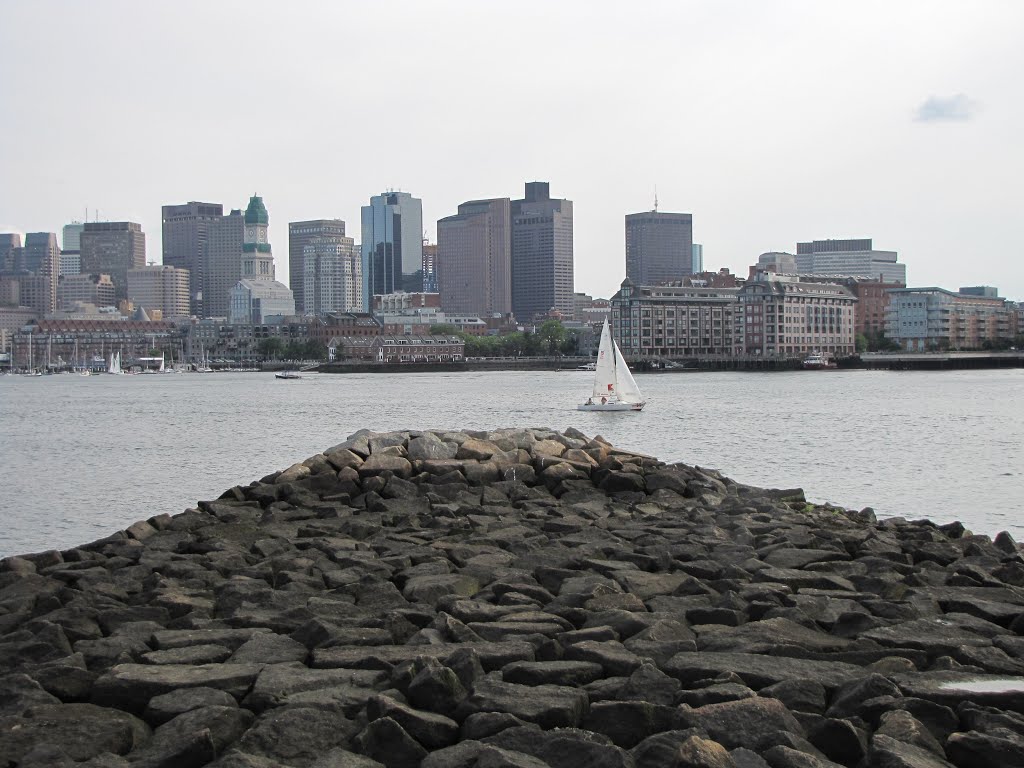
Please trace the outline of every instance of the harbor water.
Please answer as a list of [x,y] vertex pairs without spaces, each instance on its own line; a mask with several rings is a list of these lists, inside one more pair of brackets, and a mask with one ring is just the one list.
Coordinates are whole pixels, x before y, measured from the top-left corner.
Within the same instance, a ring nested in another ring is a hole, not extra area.
[[1024,369],[909,373],[855,371],[637,374],[637,382],[649,402],[643,413],[579,412],[574,407],[588,395],[593,374],[575,371],[336,375],[305,374],[302,379],[280,380],[270,373],[171,374],[144,376],[0,376],[0,466],[3,480],[0,556],[73,546],[98,539],[155,514],[177,512],[327,449],[357,430],[484,429],[503,427],[571,427],[662,459],[718,469],[740,482],[769,487],[803,487],[809,499],[859,509],[870,505],[879,515],[963,522],[971,531],[993,535],[1002,529],[1024,541]]

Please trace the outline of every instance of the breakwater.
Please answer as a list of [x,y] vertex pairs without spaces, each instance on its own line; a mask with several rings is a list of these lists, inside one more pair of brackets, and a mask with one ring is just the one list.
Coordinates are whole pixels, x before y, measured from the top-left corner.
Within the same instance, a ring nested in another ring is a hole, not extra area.
[[349,766],[773,766],[1006,766],[1024,764],[1024,566],[1011,536],[975,536],[960,525],[891,519],[806,503],[801,491],[751,488],[709,471],[621,450],[578,432],[523,431],[358,433],[338,446],[175,516],[159,515],[90,545],[5,559],[0,570],[0,765],[308,767]]

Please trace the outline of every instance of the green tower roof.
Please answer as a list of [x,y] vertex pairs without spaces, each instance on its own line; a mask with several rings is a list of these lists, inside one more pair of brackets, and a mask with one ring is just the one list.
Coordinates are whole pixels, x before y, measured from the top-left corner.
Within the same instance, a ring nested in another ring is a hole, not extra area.
[[245,212],[245,216],[244,220],[246,224],[263,224],[265,225],[269,223],[269,215],[261,197],[253,195],[250,199],[248,206]]

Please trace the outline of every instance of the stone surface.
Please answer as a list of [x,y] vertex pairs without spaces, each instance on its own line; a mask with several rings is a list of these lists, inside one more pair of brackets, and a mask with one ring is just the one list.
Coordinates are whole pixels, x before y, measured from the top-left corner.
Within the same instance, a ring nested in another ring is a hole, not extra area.
[[761,489],[736,483],[713,471],[624,451],[573,430],[361,431],[330,449],[177,515],[150,518],[95,543],[0,560],[0,764],[71,767],[372,768],[376,766],[568,768],[695,766],[710,768],[1013,766],[1024,764],[1024,559],[1011,536],[975,536],[958,525],[889,518],[808,503],[802,491]]

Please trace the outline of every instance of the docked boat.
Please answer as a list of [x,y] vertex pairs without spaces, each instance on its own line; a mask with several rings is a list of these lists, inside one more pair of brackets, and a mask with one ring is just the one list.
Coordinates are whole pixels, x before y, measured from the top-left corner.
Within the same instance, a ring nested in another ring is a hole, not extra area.
[[818,370],[832,368],[836,367],[836,363],[821,353],[815,352],[808,355],[802,362],[802,368],[809,370]]
[[577,406],[578,410],[591,411],[640,411],[645,406],[645,401],[618,347],[613,340],[607,319],[604,320],[595,368],[595,377],[591,396],[583,403]]

